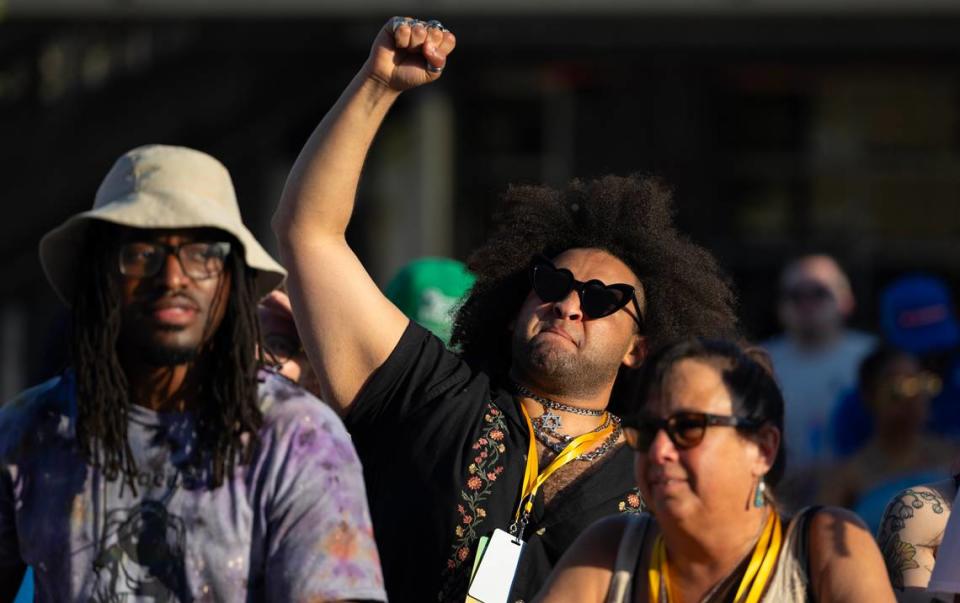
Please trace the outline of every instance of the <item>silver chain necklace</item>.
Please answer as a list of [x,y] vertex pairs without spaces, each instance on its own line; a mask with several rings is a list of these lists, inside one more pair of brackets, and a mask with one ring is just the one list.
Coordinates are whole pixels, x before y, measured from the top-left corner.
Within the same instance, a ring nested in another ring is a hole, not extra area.
[[[621,419],[615,415],[609,413],[607,419],[598,427],[591,431],[596,432],[604,430],[613,422],[615,426],[613,430],[600,446],[589,452],[581,454],[576,460],[589,462],[601,457],[613,447],[619,440],[622,433]],[[558,433],[551,430],[535,428],[536,439],[549,449],[555,454],[559,455],[574,437]]]
[[537,429],[547,429],[558,432],[562,429],[562,418],[552,411],[557,411],[566,412],[583,416],[591,416],[598,417],[603,415],[604,410],[586,409],[567,405],[538,395],[523,386],[518,384],[513,384],[517,394],[531,399],[539,403],[543,408],[543,414],[531,420]]
[[[558,454],[575,438],[569,435],[563,434],[545,426],[535,427],[535,432],[538,440]],[[605,420],[597,427],[590,432],[597,432],[601,431],[609,426],[613,420],[613,415],[608,412]]]
[[539,403],[543,408],[543,414],[531,420],[537,440],[547,447],[555,454],[559,454],[575,437],[560,433],[562,426],[562,417],[550,411],[555,410],[585,416],[593,416],[598,417],[606,413],[607,417],[604,422],[592,431],[597,432],[607,428],[612,421],[616,427],[600,446],[589,452],[579,455],[576,460],[589,462],[601,457],[613,447],[619,440],[622,433],[621,419],[615,415],[602,410],[586,409],[567,405],[538,395],[518,384],[514,384],[516,393],[529,398]]

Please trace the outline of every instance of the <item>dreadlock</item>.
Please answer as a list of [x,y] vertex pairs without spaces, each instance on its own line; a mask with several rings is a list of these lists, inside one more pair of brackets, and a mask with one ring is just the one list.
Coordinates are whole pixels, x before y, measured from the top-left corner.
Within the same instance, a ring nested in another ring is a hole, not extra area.
[[[674,211],[671,193],[658,179],[639,175],[624,177],[609,175],[596,180],[574,180],[562,191],[543,186],[513,186],[505,193],[501,208],[494,217],[494,234],[472,254],[467,264],[478,279],[456,316],[452,337],[466,361],[487,371],[496,381],[505,379],[511,363],[511,344],[508,328],[530,290],[527,274],[531,259],[537,253],[552,257],[572,248],[599,248],[622,260],[642,283],[645,301],[643,334],[651,351],[670,341],[689,336],[732,337],[736,334],[735,297],[728,282],[711,254],[679,233],[673,223]],[[610,408],[619,410],[616,391]],[[617,382],[629,376],[622,370]]]
[[[121,475],[135,493],[138,470],[127,437],[127,422],[131,403],[128,381],[120,363],[116,347],[121,328],[120,286],[111,268],[111,258],[116,252],[112,244],[114,236],[106,236],[107,226],[94,223],[90,227],[85,256],[89,261],[82,263],[72,306],[71,364],[75,377],[78,406],[77,436],[82,454],[93,465],[100,467],[107,479],[114,480]],[[259,327],[256,315],[256,272],[247,266],[239,253],[230,253],[227,266],[232,278],[223,320],[203,351],[206,362],[199,394],[203,402],[195,411],[199,452],[196,460],[210,460],[209,483],[217,488],[238,464],[248,463],[258,440],[257,434],[262,422],[257,393],[257,369],[262,364]],[[240,249],[239,244],[233,241],[233,249]]]

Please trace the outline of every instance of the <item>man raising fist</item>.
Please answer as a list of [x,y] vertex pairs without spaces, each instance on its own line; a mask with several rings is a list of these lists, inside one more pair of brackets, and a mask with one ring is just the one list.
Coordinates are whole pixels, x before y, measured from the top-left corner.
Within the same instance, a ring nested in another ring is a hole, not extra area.
[[[609,409],[615,384],[642,361],[648,349],[681,335],[729,336],[735,329],[731,293],[710,254],[680,236],[672,225],[671,197],[656,180],[638,177],[575,181],[561,192],[543,187],[512,188],[492,238],[473,254],[468,267],[478,278],[457,316],[452,341],[462,352],[449,352],[441,341],[408,319],[383,296],[345,241],[364,158],[388,110],[401,92],[439,79],[457,40],[438,23],[395,18],[379,32],[367,61],[307,142],[290,175],[274,219],[296,320],[326,400],[343,414],[365,468],[369,499],[389,597],[395,601],[463,601],[479,549],[491,534],[470,592],[483,601],[531,599],[561,554],[587,525],[604,515],[641,508],[633,481],[633,454],[624,447],[618,418]],[[501,589],[493,599],[473,589]],[[486,562],[501,561],[499,574]]]

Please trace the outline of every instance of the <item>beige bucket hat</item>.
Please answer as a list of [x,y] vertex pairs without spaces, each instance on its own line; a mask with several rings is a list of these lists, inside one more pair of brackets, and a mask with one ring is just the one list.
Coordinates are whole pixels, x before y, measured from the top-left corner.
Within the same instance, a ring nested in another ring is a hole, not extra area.
[[261,298],[282,283],[286,272],[262,247],[242,222],[234,188],[228,171],[220,162],[205,153],[184,147],[157,145],[148,145],[131,150],[117,160],[97,191],[93,209],[73,216],[44,236],[40,243],[40,260],[49,281],[60,298],[68,305],[72,302],[77,271],[76,264],[80,261],[89,225],[94,220],[143,229],[188,228],[215,228],[229,233],[239,241],[246,264],[257,271],[257,295]]

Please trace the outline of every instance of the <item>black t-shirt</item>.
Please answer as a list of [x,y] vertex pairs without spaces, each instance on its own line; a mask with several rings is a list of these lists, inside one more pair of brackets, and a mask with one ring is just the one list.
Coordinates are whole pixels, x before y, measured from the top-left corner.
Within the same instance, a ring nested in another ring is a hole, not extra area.
[[[392,354],[364,386],[345,420],[364,466],[369,502],[389,599],[394,602],[463,601],[478,539],[497,528],[508,529],[518,504],[529,443],[529,433],[515,398],[503,388],[492,385],[486,373],[475,371],[429,332],[411,322]],[[581,531],[598,518],[617,512],[639,510],[639,497],[633,483],[633,456],[623,445],[596,462],[602,465],[583,475],[545,508],[542,491],[537,496],[525,537],[527,543],[513,586],[511,600],[530,600],[544,582],[554,564]]]

